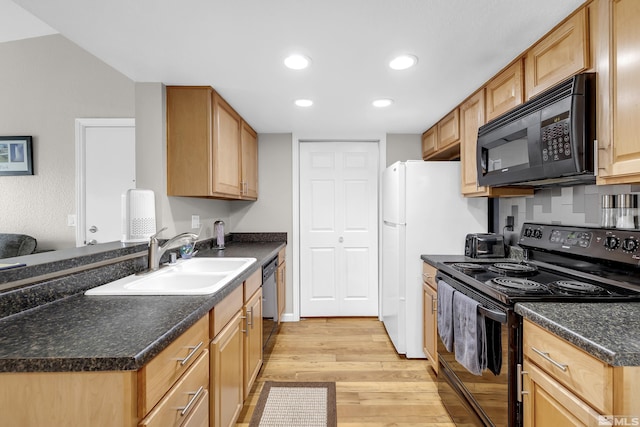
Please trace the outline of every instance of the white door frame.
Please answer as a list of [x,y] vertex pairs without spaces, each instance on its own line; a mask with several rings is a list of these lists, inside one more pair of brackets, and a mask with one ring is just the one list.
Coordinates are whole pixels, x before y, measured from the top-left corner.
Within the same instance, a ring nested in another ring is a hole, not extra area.
[[86,187],[86,129],[93,127],[135,127],[135,119],[131,118],[79,118],[75,120],[75,149],[76,183],[76,247],[84,246],[86,230],[85,224],[86,218],[86,199],[85,195]]
[[[293,225],[292,230],[293,239],[291,243],[293,260],[291,268],[292,272],[292,291],[293,313],[285,313],[283,316],[283,321],[300,321],[300,216],[300,184],[299,180],[300,174],[300,155],[299,144],[302,142],[329,142],[333,141],[352,142],[374,142],[378,143],[379,155],[378,197],[380,201],[382,188],[381,183],[382,172],[386,167],[386,134],[378,134],[362,137],[342,137],[338,135],[334,135],[306,137],[292,134],[292,210]],[[380,276],[381,267],[380,256],[381,251],[378,251],[379,262],[378,265],[378,276]],[[381,205],[382,204],[378,203],[378,218],[382,218]],[[378,221],[378,236],[382,235],[380,221]],[[381,321],[380,312],[380,308],[381,300],[379,297],[378,305],[379,318]]]

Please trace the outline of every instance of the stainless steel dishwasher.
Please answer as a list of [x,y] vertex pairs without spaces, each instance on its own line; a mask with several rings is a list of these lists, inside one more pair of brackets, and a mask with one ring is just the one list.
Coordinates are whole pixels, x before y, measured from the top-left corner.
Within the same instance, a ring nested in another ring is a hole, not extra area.
[[262,270],[263,274],[263,279],[262,283],[263,291],[263,352],[265,360],[271,352],[274,344],[274,338],[277,333],[278,325],[276,280],[275,275],[278,263],[278,256],[276,255],[264,265]]

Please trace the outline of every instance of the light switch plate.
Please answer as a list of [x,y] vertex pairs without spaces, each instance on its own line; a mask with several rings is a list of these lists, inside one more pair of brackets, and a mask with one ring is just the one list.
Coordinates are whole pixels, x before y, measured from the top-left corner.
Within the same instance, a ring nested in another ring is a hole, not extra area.
[[67,218],[67,224],[69,227],[73,227],[76,226],[76,215],[74,214],[69,214]]
[[200,220],[199,215],[192,215],[192,226],[191,224],[192,229],[196,229],[200,228]]

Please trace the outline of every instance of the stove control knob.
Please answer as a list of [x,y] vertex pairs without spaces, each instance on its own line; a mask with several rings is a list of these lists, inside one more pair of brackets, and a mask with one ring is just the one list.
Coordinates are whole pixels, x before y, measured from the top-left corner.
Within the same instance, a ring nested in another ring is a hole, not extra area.
[[531,237],[532,235],[532,230],[530,228],[526,228],[524,231],[524,236],[527,237]]
[[633,238],[625,238],[623,241],[621,246],[623,251],[624,251],[629,253],[634,252],[637,250],[639,245],[638,241]]
[[605,238],[604,245],[605,249],[610,250],[615,250],[620,245],[620,241],[617,237],[613,236],[608,236]]
[[542,231],[539,229],[537,229],[533,231],[533,237],[537,239],[541,239],[542,237]]

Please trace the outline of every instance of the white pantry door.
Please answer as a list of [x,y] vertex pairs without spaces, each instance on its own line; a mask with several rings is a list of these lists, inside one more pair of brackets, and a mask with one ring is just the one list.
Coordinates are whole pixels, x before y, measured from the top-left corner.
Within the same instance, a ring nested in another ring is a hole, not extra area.
[[378,316],[378,311],[378,144],[373,142],[300,142],[300,278],[301,316]]

